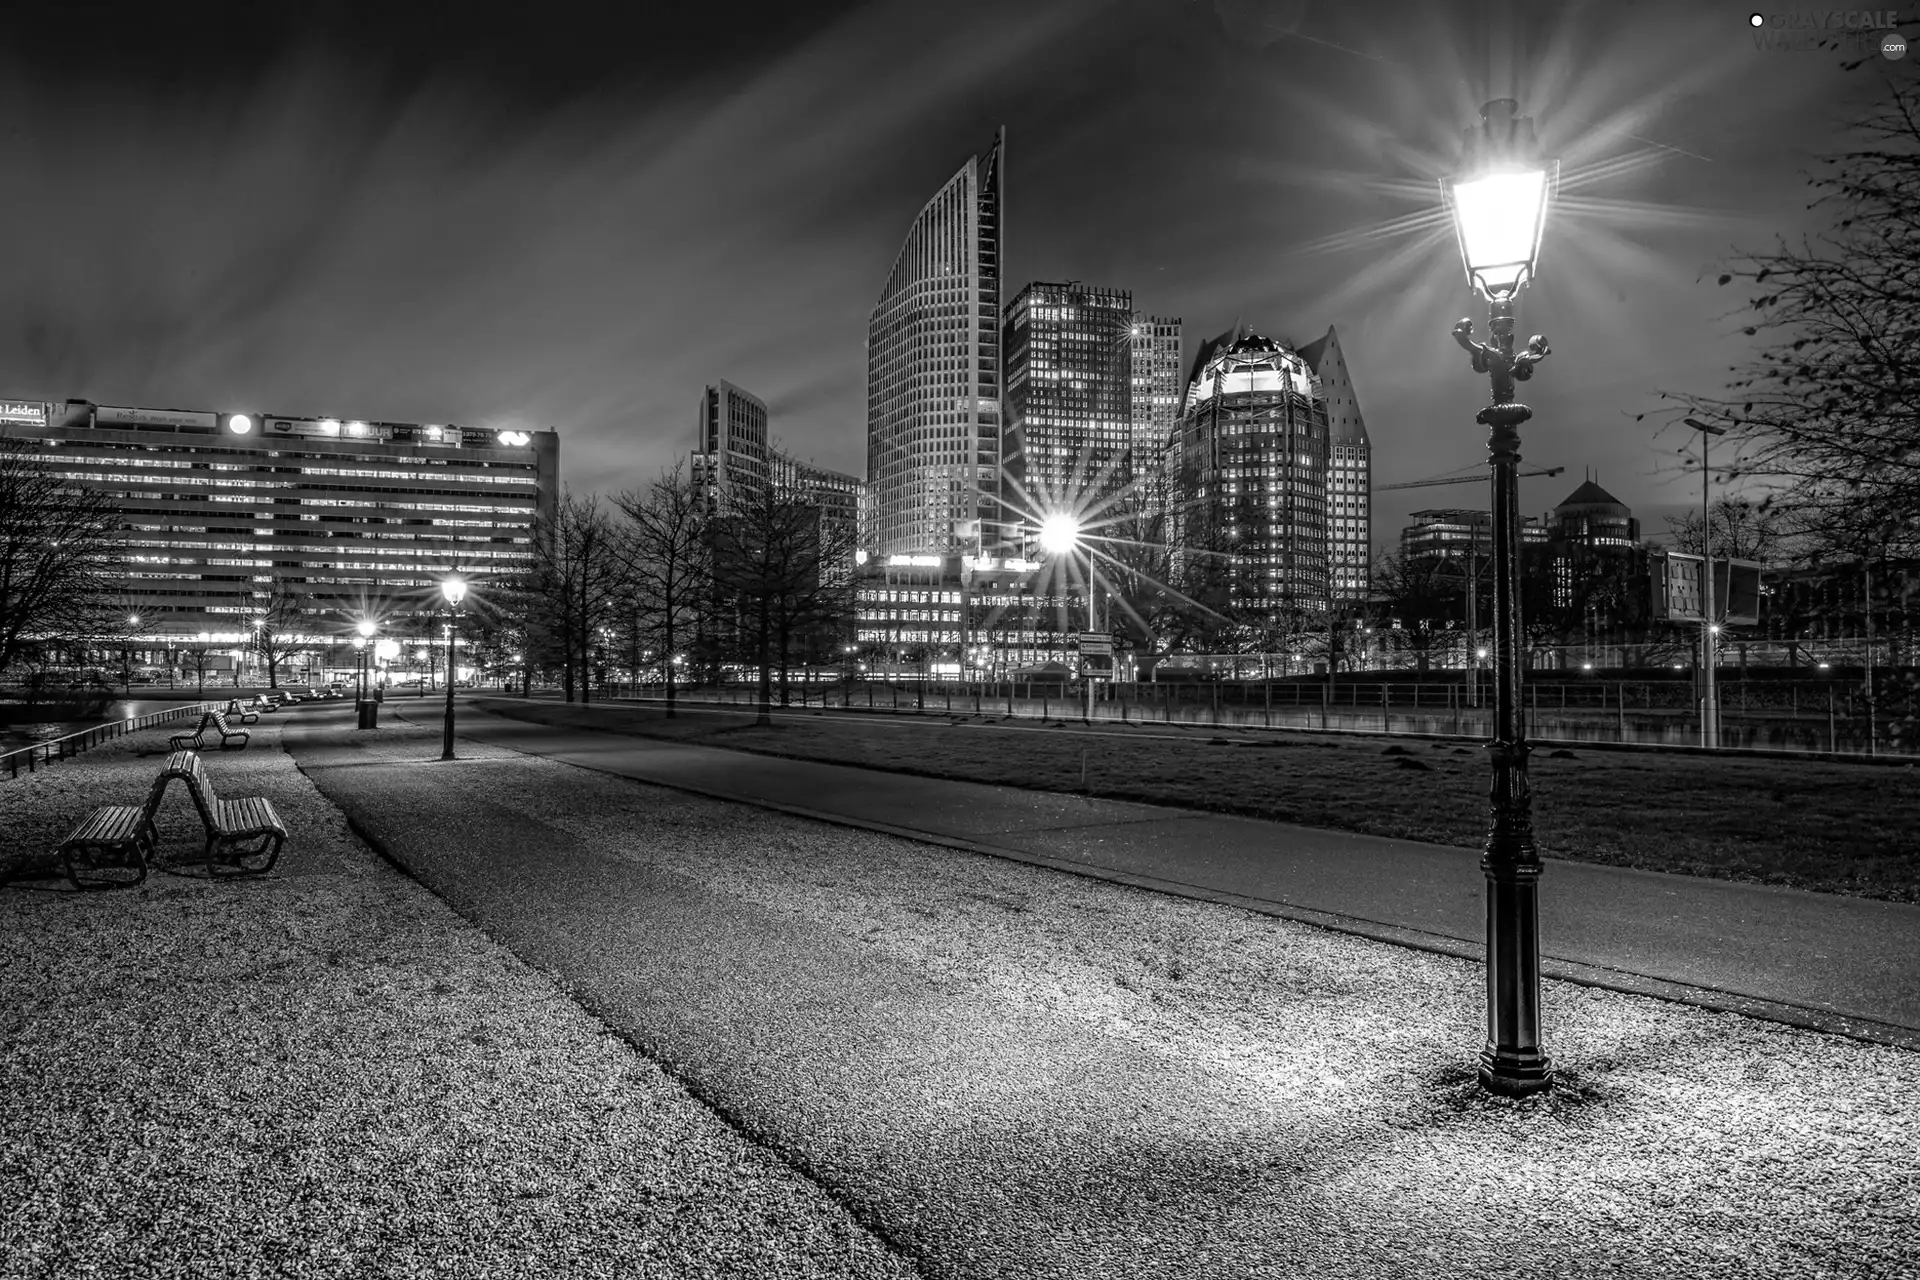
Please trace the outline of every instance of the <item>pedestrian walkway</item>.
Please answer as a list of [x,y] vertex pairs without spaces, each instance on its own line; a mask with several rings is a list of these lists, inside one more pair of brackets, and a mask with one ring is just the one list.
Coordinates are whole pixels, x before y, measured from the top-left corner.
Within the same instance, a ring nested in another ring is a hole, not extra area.
[[[1484,956],[1485,895],[1477,853],[1457,848],[1165,807],[924,777],[546,725],[463,707],[459,731],[464,736],[651,783],[1026,861],[1181,895],[1232,904],[1476,960]],[[1920,1040],[1920,907],[1781,888],[1548,859],[1539,898],[1544,973],[1916,1048]]]
[[[437,717],[390,705],[379,730],[354,732],[344,712],[316,709],[283,730],[297,765],[376,848],[581,1003],[772,1156],[805,1174],[925,1276],[1085,1280],[1653,1275],[1909,1275],[1917,1262],[1910,1171],[1920,1159],[1920,1060],[1911,1051],[1564,982],[1545,983],[1543,1007],[1557,1087],[1527,1100],[1492,1099],[1474,1081],[1486,995],[1480,964],[1273,917],[1126,886],[1088,861],[1061,875],[1025,846],[1114,863],[1105,843],[1152,831],[1169,859],[1189,849],[1187,815],[995,788],[897,791],[889,775],[536,727],[462,709],[458,759],[442,762]],[[870,818],[814,820],[774,811],[774,801],[824,814],[875,788],[887,798]],[[904,839],[868,828],[902,823],[961,832]],[[1222,845],[1199,874],[1215,879],[1243,856]],[[710,785],[764,798],[727,804],[693,792]]]

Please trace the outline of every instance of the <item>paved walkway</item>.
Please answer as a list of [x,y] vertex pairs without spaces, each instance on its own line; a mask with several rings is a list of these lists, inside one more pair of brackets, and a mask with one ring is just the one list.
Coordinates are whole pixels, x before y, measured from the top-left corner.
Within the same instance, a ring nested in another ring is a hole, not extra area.
[[[1471,959],[1484,956],[1484,881],[1474,851],[1165,807],[915,776],[591,731],[549,727],[463,706],[458,731],[466,737],[646,782],[1256,910]],[[1543,969],[1553,976],[1912,1047],[1920,1040],[1920,907],[1550,859],[1540,892]],[[434,720],[424,709],[390,702],[386,713]]]

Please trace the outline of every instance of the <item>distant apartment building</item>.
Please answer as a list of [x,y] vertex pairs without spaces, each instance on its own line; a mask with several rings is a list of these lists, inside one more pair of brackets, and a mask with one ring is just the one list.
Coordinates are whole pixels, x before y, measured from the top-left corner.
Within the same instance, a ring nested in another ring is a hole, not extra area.
[[1005,141],[1004,128],[984,152],[969,159],[920,211],[911,225],[869,318],[867,348],[868,382],[867,475],[872,512],[872,551],[884,556],[999,546],[1007,524],[1001,493],[1001,226]]
[[732,490],[743,495],[764,495],[770,482],[769,414],[765,401],[724,380],[703,389],[697,413],[696,446],[692,456],[692,479],[696,497],[704,511],[718,511],[724,506],[723,496]]
[[1240,328],[1204,343],[1196,357],[1167,460],[1171,542],[1178,576],[1191,582],[1195,565],[1216,578],[1236,608],[1267,617],[1325,611],[1329,603],[1328,473],[1329,447],[1326,401],[1306,360],[1274,341]]
[[245,645],[275,598],[299,600],[300,613],[278,624],[284,638],[344,639],[361,618],[383,623],[439,609],[438,582],[455,569],[475,579],[476,599],[483,599],[487,579],[518,575],[533,566],[536,522],[552,517],[559,489],[557,433],[280,414],[118,407],[71,399],[64,403],[0,402],[0,433],[19,441],[67,478],[110,495],[124,530],[125,553],[114,605],[139,618],[134,638],[156,648],[188,642]]
[[1078,514],[1100,506],[1103,499],[1125,485],[1133,437],[1133,380],[1134,312],[1128,291],[1069,283],[1031,283],[1006,306],[1002,336],[1006,381],[1003,403],[1006,423],[1002,449],[1005,498],[1035,527],[1046,513],[1062,509]]
[[1298,353],[1317,377],[1325,400],[1329,441],[1327,501],[1329,568],[1333,597],[1337,605],[1355,606],[1367,599],[1371,586],[1371,446],[1364,420],[1335,328],[1330,327],[1324,336],[1298,348]]
[[[1410,561],[1443,562],[1456,565],[1464,574],[1470,555],[1484,564],[1492,552],[1491,511],[1448,508],[1422,510],[1411,513],[1414,523],[1401,529],[1400,548]],[[1551,533],[1539,517],[1522,516],[1522,546],[1546,545]]]
[[1182,385],[1182,320],[1135,313],[1132,331],[1131,412],[1128,480],[1141,482],[1146,491],[1141,497],[1151,511],[1163,509],[1165,496],[1157,487],[1165,473],[1161,462],[1179,419]]
[[1043,566],[1022,559],[900,554],[868,562],[856,578],[856,655],[870,673],[909,675],[919,671],[948,678],[1002,680],[1050,663],[1071,664],[1077,658],[1068,641],[1077,637],[1079,601],[1043,596]]

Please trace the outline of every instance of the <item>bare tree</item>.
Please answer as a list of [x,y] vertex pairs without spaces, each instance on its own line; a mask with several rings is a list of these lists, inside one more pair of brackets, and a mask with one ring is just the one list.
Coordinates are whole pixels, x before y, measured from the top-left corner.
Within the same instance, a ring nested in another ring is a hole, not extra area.
[[1746,304],[1744,334],[1763,337],[1758,357],[1738,368],[1725,396],[1663,392],[1680,407],[1667,412],[1693,415],[1727,428],[1736,453],[1726,475],[1763,477],[1778,491],[1772,505],[1847,512],[1867,527],[1893,526],[1910,538],[1920,526],[1920,88],[1888,76],[1886,102],[1859,125],[1862,146],[1824,160],[1830,173],[1810,183],[1834,218],[1827,230],[1792,247],[1783,238],[1775,251],[1741,256],[1718,279],[1723,286],[1739,278],[1759,288]]
[[535,530],[536,568],[532,584],[540,617],[536,619],[535,634],[545,634],[561,653],[565,699],[573,702],[576,672],[580,677],[581,701],[590,703],[594,644],[601,628],[617,620],[617,609],[624,592],[624,570],[629,558],[621,529],[616,526],[596,495],[581,497],[564,491],[552,519]]
[[851,560],[851,547],[835,546],[841,536],[823,521],[820,507],[771,490],[760,494],[729,494],[722,515],[713,522],[713,569],[715,594],[728,610],[740,657],[758,666],[757,724],[771,724],[773,671],[778,664],[783,683],[795,640],[809,625],[845,606],[835,603],[851,596],[851,585],[838,570],[840,559]]
[[[1784,510],[1763,498],[1758,501],[1726,496],[1711,504],[1711,545],[1716,558],[1727,557],[1768,563],[1788,550],[1788,544],[1798,530]],[[1665,517],[1672,536],[1674,550],[1693,555],[1701,554],[1703,519],[1699,511],[1690,510],[1681,515]]]
[[[211,646],[195,644],[183,648],[180,653],[180,663],[183,673],[194,679],[196,683],[196,696],[203,696],[207,674],[212,668],[212,659],[215,651]],[[236,663],[236,675],[239,668]]]
[[305,594],[291,587],[276,575],[269,586],[266,602],[252,620],[254,628],[253,646],[268,667],[269,688],[278,688],[279,667],[290,658],[310,648],[312,643],[300,630],[309,614],[308,603]]
[[657,477],[643,492],[625,492],[613,500],[628,522],[626,569],[632,592],[636,650],[642,642],[661,656],[667,717],[676,716],[674,657],[698,624],[702,611],[711,604],[713,588],[713,546],[708,522],[698,493],[679,465]]
[[75,485],[49,466],[22,441],[0,435],[0,670],[5,670],[20,656],[23,643],[36,638],[86,635],[98,629],[102,601],[112,587],[115,565],[122,551],[118,519],[107,494]]
[[1458,573],[1450,572],[1446,562],[1436,557],[1414,557],[1402,549],[1377,560],[1373,575],[1373,594],[1381,603],[1383,616],[1396,621],[1405,644],[1416,656],[1418,671],[1428,671],[1433,640],[1446,632],[1448,623],[1464,616],[1464,586]]

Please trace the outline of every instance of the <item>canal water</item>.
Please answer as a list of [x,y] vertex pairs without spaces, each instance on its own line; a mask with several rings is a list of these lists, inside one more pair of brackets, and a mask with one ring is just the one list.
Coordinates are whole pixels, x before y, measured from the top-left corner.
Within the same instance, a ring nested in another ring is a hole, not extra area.
[[81,731],[97,725],[137,717],[186,702],[211,701],[231,693],[227,690],[218,690],[209,685],[204,698],[188,693],[165,697],[135,697],[110,699],[98,715],[64,719],[32,720],[0,724],[0,754]]

